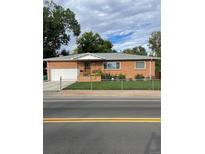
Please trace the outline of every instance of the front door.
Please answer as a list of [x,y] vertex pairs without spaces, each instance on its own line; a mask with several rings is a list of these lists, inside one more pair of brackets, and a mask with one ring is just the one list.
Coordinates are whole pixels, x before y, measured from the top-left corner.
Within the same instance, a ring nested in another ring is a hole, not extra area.
[[85,62],[84,68],[85,72],[90,73],[90,62]]

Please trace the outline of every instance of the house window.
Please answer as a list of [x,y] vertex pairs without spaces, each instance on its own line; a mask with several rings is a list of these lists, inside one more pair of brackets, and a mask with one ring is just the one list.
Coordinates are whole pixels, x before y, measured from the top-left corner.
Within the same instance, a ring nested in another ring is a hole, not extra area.
[[145,69],[145,62],[143,61],[140,61],[136,62],[136,69]]
[[104,65],[104,69],[120,69],[120,62],[105,62]]

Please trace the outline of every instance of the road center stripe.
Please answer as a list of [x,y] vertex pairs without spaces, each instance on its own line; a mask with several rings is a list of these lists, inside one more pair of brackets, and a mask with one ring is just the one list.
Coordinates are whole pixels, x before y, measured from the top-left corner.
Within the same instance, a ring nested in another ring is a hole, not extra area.
[[81,123],[86,122],[84,123],[93,122],[134,122],[132,123],[136,122],[140,122],[144,123],[149,122],[161,122],[161,118],[44,118],[43,121],[45,123]]

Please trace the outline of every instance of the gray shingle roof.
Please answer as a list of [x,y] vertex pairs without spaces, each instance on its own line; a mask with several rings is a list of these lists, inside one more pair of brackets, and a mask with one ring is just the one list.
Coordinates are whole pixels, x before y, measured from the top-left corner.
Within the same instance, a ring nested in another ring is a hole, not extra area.
[[103,60],[140,60],[157,59],[161,59],[157,57],[144,56],[140,55],[127,54],[121,53],[82,53],[84,54],[79,54],[64,56],[49,58],[43,59],[46,61],[69,61],[76,60],[80,57],[82,57],[88,55],[95,56],[102,59]]

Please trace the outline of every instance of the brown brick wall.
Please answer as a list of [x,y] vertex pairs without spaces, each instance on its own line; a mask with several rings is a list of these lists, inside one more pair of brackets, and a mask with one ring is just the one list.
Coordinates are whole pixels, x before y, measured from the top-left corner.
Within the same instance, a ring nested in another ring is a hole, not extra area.
[[79,62],[78,61],[77,66],[79,69],[80,70],[84,70],[84,62]]
[[101,81],[101,76],[83,76],[83,74],[80,74],[78,77],[78,81],[83,82],[90,82],[90,81],[94,82]]
[[102,70],[103,69],[102,64],[102,62],[94,62],[92,63],[91,64],[91,70]]
[[51,62],[52,61],[48,62],[48,63],[47,67],[48,66],[51,68],[76,68],[77,66],[77,62],[75,61],[68,61],[70,62],[66,61],[53,61]]
[[[103,62],[92,62],[91,65],[91,71],[96,70],[102,70],[102,72],[107,73],[109,73],[113,75],[125,74],[127,79],[132,78],[134,79],[135,75],[140,74],[144,75],[145,77],[149,77],[150,75],[150,61],[145,61],[146,68],[140,70],[135,68],[136,66],[136,61],[119,61],[121,66],[122,67],[118,70],[104,70]],[[154,78],[155,74],[155,61],[152,61],[151,66],[152,64],[152,70],[151,74]],[[84,70],[84,62],[78,62],[78,68]]]
[[[113,75],[120,74],[120,73],[126,75],[126,77],[127,79],[132,78],[134,79],[135,77],[135,75],[140,74],[144,75],[145,77],[149,77],[150,75],[150,61],[145,61],[146,65],[146,68],[144,69],[136,69],[136,61],[120,61],[121,68],[118,70],[104,70],[103,68],[103,72],[105,73],[109,73]],[[155,63],[156,62],[152,61],[152,70],[151,75],[154,76],[155,76]]]
[[[146,63],[146,68],[141,70],[135,68],[136,64],[136,61],[119,61],[120,63],[121,68],[118,70],[104,70],[103,63],[104,62],[100,62],[94,61],[95,62],[91,62],[91,71],[96,70],[102,70],[102,72],[107,73],[109,73],[113,75],[119,75],[120,73],[126,75],[126,77],[127,79],[132,78],[134,79],[135,75],[139,74],[143,74],[145,77],[149,77],[150,75],[150,61],[145,61]],[[77,68],[77,66],[80,70],[84,70],[84,62],[78,62],[78,63],[74,61],[53,61],[47,63],[48,75],[48,79],[50,79],[50,69],[55,68]],[[152,76],[155,76],[155,61],[152,61],[152,73],[151,71]],[[80,77],[79,79],[80,79],[84,80]]]

